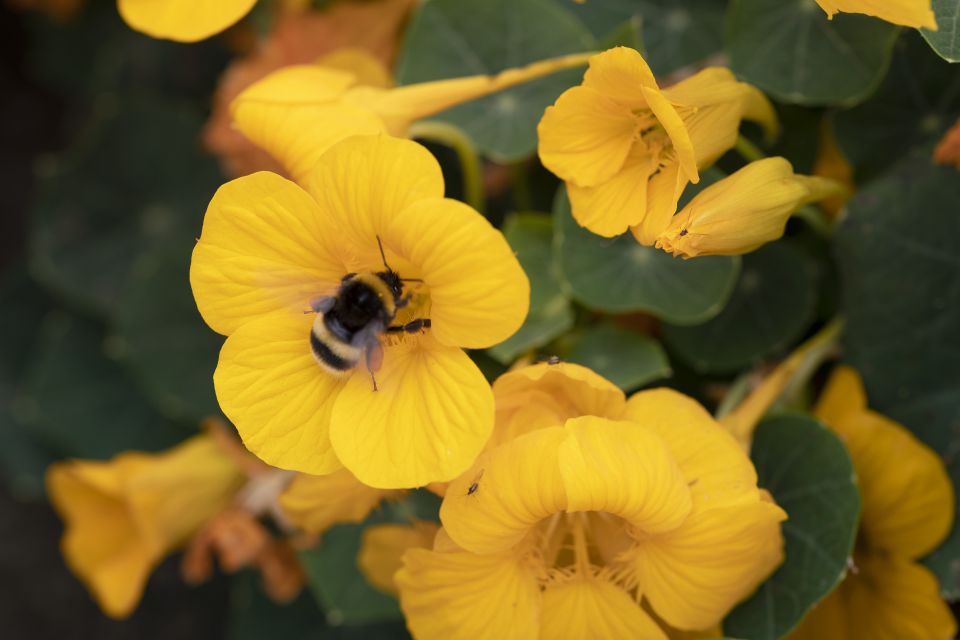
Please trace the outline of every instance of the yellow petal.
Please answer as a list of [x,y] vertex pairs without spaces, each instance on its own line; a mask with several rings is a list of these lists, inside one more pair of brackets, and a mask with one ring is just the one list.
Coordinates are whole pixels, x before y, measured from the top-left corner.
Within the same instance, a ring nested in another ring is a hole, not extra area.
[[567,503],[557,458],[558,447],[568,433],[560,426],[531,432],[501,447],[482,454],[470,470],[449,485],[440,510],[441,520],[447,533],[460,547],[479,554],[506,552],[523,539],[533,525],[545,517],[563,510]]
[[689,181],[681,170],[679,164],[675,161],[671,161],[652,177],[647,187],[647,201],[646,214],[640,224],[632,227],[631,231],[638,242],[646,246],[654,246],[657,239],[668,227],[676,212],[678,203],[682,193]]
[[931,4],[931,0],[816,0],[831,19],[837,12],[858,13],[873,16],[898,25],[916,28],[925,28],[936,31],[938,27]]
[[257,0],[118,0],[118,8],[121,15],[130,27],[153,37],[184,42],[192,42],[204,39],[222,31],[239,20],[251,10]]
[[655,389],[635,393],[628,401],[623,419],[635,421],[658,434],[668,446],[690,489],[695,512],[748,500],[757,500],[757,474],[750,460],[733,437],[715,421],[705,409],[693,399],[670,389]]
[[468,348],[486,348],[505,340],[519,328],[526,317],[530,298],[529,281],[502,233],[469,206],[451,199],[429,198],[395,211],[382,235],[383,242],[415,268],[429,290],[432,334],[440,343]]
[[409,488],[423,486],[431,482],[451,480],[469,467],[483,447],[493,428],[493,394],[482,373],[461,349],[439,344],[428,334],[386,348],[382,366],[376,373],[378,390],[374,392],[369,375],[359,371],[348,380],[337,398],[331,419],[330,438],[339,460],[364,483],[377,488]]
[[400,603],[408,626],[414,637],[423,640],[448,640],[452,638],[469,638],[479,640],[526,640],[538,637],[541,595],[536,579],[519,560],[509,555],[477,555],[460,550],[443,552],[412,548],[403,556],[403,568],[394,576],[400,592]]
[[568,436],[559,446],[558,459],[567,499],[567,511],[601,511],[619,516],[647,535],[673,530],[685,520],[691,509],[690,489],[666,444],[656,433],[634,422],[618,422],[592,416],[570,419],[565,426]]
[[306,186],[319,158],[333,145],[353,135],[370,135],[385,132],[385,125],[376,114],[339,100],[356,80],[354,74],[314,65],[284,67],[255,83],[242,92],[230,105],[234,126],[254,143],[274,156],[299,184]]
[[629,109],[594,89],[580,86],[569,89],[560,96],[554,105],[548,107],[538,125],[539,156],[545,167],[566,181],[582,187],[596,186],[612,178],[621,170],[632,146],[639,122]]
[[836,640],[849,640],[846,604],[842,595],[849,587],[842,584],[820,602],[813,607],[802,620],[798,627],[788,636],[789,640],[822,640],[829,638]]
[[215,194],[206,212],[201,236],[194,250],[190,270],[190,280],[197,306],[206,323],[221,334],[229,335],[245,323],[282,309],[303,313],[317,296],[335,289],[346,270],[333,220],[323,214],[309,195],[293,183],[272,173],[261,172],[225,183]]
[[596,91],[633,110],[648,106],[643,91],[644,87],[657,88],[656,80],[649,66],[639,52],[631,48],[623,47],[615,47],[590,57],[589,67],[584,76],[583,85]]
[[667,636],[662,630],[625,591],[607,581],[596,578],[580,578],[547,587],[543,594],[542,630],[540,636],[542,640],[577,638],[583,640],[666,640]]
[[[383,135],[372,136],[357,136],[338,143],[322,156],[315,168],[308,188],[324,212],[336,220],[341,233],[337,241],[358,247],[358,251],[365,250],[368,258],[373,261],[365,268],[375,270],[383,270],[377,245],[377,235],[383,235],[392,223],[393,218],[415,202],[428,198],[442,198],[444,191],[443,177],[439,164],[426,148],[414,142]],[[386,249],[393,249],[388,237],[381,237]]]
[[789,162],[782,158],[775,157],[756,161],[701,191],[686,207],[673,218],[667,230],[658,237],[656,246],[679,256],[692,257],[699,255],[736,255],[748,252],[781,236],[789,216],[799,207],[808,202],[841,192],[843,187],[832,181],[820,178],[795,175]]
[[342,467],[330,444],[330,424],[334,401],[345,382],[321,369],[311,352],[309,338],[315,315],[294,311],[281,311],[245,324],[224,342],[214,379],[218,401],[225,414],[235,425],[246,447],[264,461],[274,466],[319,475],[330,473]]
[[285,515],[299,528],[309,533],[320,534],[335,524],[362,522],[382,500],[398,496],[399,492],[386,491],[369,487],[363,484],[351,473],[346,469],[341,469],[328,475],[320,476],[298,474],[280,496],[279,501]]
[[867,409],[867,400],[862,381],[856,370],[849,366],[839,365],[833,369],[829,380],[816,405],[815,414],[819,419],[829,425],[840,425],[847,415],[859,413]]
[[782,561],[782,540],[779,524],[786,516],[779,507],[758,499],[693,513],[682,526],[672,531],[638,541],[635,551],[635,568],[640,590],[658,616],[675,628],[683,630],[698,630],[714,625],[737,603],[754,591],[759,585]]
[[670,138],[682,171],[686,179],[693,183],[699,183],[699,174],[697,169],[696,158],[690,135],[683,120],[670,100],[657,89],[644,87],[643,92],[649,106],[659,122]]
[[394,578],[397,571],[401,569],[403,555],[409,549],[430,549],[439,527],[435,522],[419,521],[411,525],[393,524],[384,524],[371,526],[364,529],[361,538],[361,546],[357,559],[357,564],[368,581],[380,591],[396,596],[398,591]]
[[242,480],[240,471],[208,436],[197,436],[161,454],[125,453],[108,462],[72,461],[54,464],[47,471],[47,485],[51,502],[66,523],[66,529],[61,546],[67,564],[93,593],[104,612],[112,617],[125,617],[132,612],[140,598],[149,573],[167,553],[182,543],[206,521],[226,506]]
[[621,416],[625,403],[624,393],[612,383],[585,367],[572,363],[562,363],[555,364],[543,363],[519,368],[501,375],[493,384],[496,409],[496,424],[493,436],[488,443],[489,448],[508,442],[530,431],[549,426],[561,426],[567,419],[585,415],[590,415],[616,419]]
[[949,607],[941,598],[936,577],[923,566],[898,557],[871,556],[857,557],[858,575],[849,575],[839,589],[845,602],[850,640],[897,640],[909,638],[947,639],[956,637],[957,626]]
[[579,224],[594,233],[606,237],[614,237],[623,233],[630,227],[641,223],[644,219],[647,209],[647,184],[650,177],[658,167],[657,157],[647,153],[642,143],[638,141],[619,172],[610,179],[593,187],[580,187],[571,182],[567,184],[567,191],[570,201],[572,214]]
[[385,88],[390,88],[393,84],[393,79],[390,71],[380,59],[365,49],[357,47],[341,47],[323,56],[316,61],[317,65],[325,69],[345,72],[353,76],[354,80],[353,84],[358,85]]

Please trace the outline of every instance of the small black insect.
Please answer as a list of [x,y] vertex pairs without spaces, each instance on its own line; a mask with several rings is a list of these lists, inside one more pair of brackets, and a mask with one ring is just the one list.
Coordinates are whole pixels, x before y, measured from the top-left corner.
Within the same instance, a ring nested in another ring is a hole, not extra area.
[[469,486],[467,492],[466,496],[471,496],[475,494],[479,489],[480,485],[479,484],[482,477],[484,473],[484,469],[481,469],[477,475]]

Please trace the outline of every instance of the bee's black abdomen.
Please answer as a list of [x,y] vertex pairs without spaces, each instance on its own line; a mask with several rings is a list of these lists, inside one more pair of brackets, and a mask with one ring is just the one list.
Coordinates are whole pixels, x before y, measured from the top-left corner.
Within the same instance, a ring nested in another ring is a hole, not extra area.
[[313,354],[320,363],[332,370],[339,371],[346,371],[355,367],[358,361],[354,359],[346,359],[336,354],[329,346],[319,339],[315,333],[311,331],[310,338],[310,343]]

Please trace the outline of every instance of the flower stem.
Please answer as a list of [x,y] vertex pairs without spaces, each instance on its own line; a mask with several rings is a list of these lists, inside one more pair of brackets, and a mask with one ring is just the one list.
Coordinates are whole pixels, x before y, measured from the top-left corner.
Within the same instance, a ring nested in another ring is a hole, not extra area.
[[429,141],[445,145],[453,149],[456,153],[460,162],[463,177],[464,201],[483,215],[485,212],[485,201],[482,178],[482,163],[470,138],[457,127],[443,122],[426,120],[414,123],[409,130],[410,137]]
[[768,156],[761,150],[761,149],[748,139],[742,135],[739,134],[734,148],[747,162],[751,162],[764,159]]
[[821,363],[833,354],[843,327],[843,321],[835,318],[806,342],[799,347],[786,359],[777,366],[736,408],[721,419],[721,423],[733,434],[745,449],[749,449],[753,432],[757,424],[777,399],[805,384]]

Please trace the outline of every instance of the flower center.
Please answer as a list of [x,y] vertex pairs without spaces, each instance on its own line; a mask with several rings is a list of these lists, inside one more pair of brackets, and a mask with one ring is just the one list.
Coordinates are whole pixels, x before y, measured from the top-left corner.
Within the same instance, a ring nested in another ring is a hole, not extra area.
[[565,581],[578,576],[603,576],[624,586],[630,573],[625,559],[634,542],[627,533],[627,523],[617,516],[604,512],[559,512],[539,523],[536,530],[536,537],[529,554],[541,561],[541,586]]

